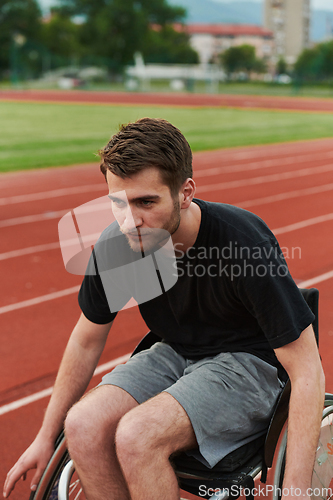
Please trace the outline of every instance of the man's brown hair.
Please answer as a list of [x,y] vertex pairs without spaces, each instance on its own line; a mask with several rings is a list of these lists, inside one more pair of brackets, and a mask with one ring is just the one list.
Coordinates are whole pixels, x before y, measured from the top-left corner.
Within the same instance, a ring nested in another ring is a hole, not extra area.
[[122,178],[129,177],[148,167],[156,167],[160,170],[163,181],[169,188],[172,196],[176,196],[180,188],[187,178],[191,178],[193,174],[192,167],[192,153],[188,143],[180,130],[164,119],[142,118],[135,122],[125,125],[121,125],[119,132],[114,135],[106,146],[98,152],[102,161],[100,168],[106,179],[107,170]]

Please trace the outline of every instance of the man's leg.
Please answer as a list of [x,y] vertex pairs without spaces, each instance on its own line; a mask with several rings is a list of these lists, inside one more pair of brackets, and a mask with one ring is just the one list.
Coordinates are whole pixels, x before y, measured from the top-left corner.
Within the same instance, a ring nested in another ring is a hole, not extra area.
[[116,432],[116,451],[132,500],[147,500],[151,499],[168,500],[179,500],[179,489],[177,479],[169,460],[170,455],[177,451],[196,448],[197,443],[191,423],[184,409],[172,395],[163,392],[130,411],[121,419]]
[[115,433],[119,420],[124,415],[139,404],[125,391],[115,386],[109,385],[104,385],[93,390],[77,403],[69,412],[65,424],[65,431],[69,452],[82,483],[87,500],[125,500],[130,498],[115,452]]

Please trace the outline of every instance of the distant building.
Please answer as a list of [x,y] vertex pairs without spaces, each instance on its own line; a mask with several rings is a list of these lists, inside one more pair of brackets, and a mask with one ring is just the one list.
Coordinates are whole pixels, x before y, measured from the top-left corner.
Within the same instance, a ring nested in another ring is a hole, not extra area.
[[268,29],[253,25],[239,25],[217,24],[201,24],[189,24],[185,26],[185,30],[190,36],[190,41],[191,45],[197,52],[201,63],[205,64],[209,62],[216,62],[220,54],[230,47],[248,44],[255,47],[257,57],[266,59],[269,62],[274,52],[274,39],[273,32]]
[[264,5],[264,24],[265,28],[270,30],[274,33],[275,43],[275,47],[274,62],[277,62],[280,58],[284,58],[288,64],[293,64],[303,49],[309,47],[310,39],[310,0],[265,0]]

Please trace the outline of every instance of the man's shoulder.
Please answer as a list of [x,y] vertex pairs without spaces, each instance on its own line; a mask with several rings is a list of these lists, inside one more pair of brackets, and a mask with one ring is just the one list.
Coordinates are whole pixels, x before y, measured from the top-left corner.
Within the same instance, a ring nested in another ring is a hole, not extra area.
[[210,232],[216,235],[219,234],[241,240],[250,240],[257,242],[269,239],[274,238],[273,234],[266,224],[258,215],[237,206],[223,203],[205,201],[198,199],[193,200],[199,205],[204,215],[203,219],[205,224],[210,227]]
[[199,208],[206,210],[210,214],[215,215],[219,217],[226,218],[230,216],[238,218],[253,218],[261,220],[259,216],[245,209],[238,207],[238,206],[225,203],[217,202],[213,202],[195,198],[193,201],[197,203],[201,207]]

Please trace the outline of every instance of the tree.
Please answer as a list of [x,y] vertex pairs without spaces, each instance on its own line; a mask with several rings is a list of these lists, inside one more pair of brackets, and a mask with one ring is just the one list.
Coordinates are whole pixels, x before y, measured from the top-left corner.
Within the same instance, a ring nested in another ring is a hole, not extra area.
[[150,29],[146,36],[145,46],[143,48],[143,54],[145,62],[150,63],[188,64],[196,64],[200,61],[197,52],[189,45],[189,36],[183,31],[175,30],[172,25],[167,25],[158,29]]
[[310,49],[306,49],[301,53],[294,66],[295,75],[299,78],[304,78],[310,80],[323,80],[333,78],[333,41],[322,43]]
[[[142,52],[147,62],[196,63],[198,58],[194,50],[190,47],[188,35],[184,32],[175,30],[172,24],[181,22],[186,14],[183,8],[169,5],[166,0],[59,0],[57,8],[53,6],[51,20],[42,24],[41,13],[36,0],[0,0],[0,40],[1,46],[0,69],[14,68],[12,73],[16,75],[19,67],[30,75],[37,75],[42,68],[49,67],[53,63],[67,65],[73,60],[95,65],[100,63],[116,74],[122,73],[124,66],[133,63],[135,52]],[[72,18],[77,15],[81,16],[82,23],[77,25]],[[155,26],[161,27],[157,32]]]
[[[160,25],[162,29],[168,25],[182,20],[185,15],[185,9],[168,5],[166,0],[62,0],[58,11],[67,16],[76,15],[84,15],[85,21],[81,27],[81,42],[85,47],[88,55],[96,55],[109,59],[109,69],[119,73],[124,66],[133,62],[134,53],[148,51],[149,45],[149,38],[155,36],[150,33],[153,25]],[[163,31],[164,38],[160,37],[158,44],[166,49],[170,39],[171,35]]]
[[282,57],[281,56],[277,63],[276,67],[276,71],[277,75],[286,74],[288,71],[287,64],[284,58]]
[[34,42],[38,42],[40,37],[41,21],[41,12],[36,0],[0,0],[0,44],[1,48],[0,55],[0,71],[8,70],[10,67],[14,72],[18,63],[18,57],[23,50],[22,56],[26,58],[28,54],[24,54],[24,46],[27,40]]
[[78,57],[82,54],[83,50],[80,40],[80,26],[76,24],[68,17],[55,12],[54,12],[49,22],[44,23],[42,27],[41,38],[46,49],[51,53],[68,59],[74,57]]
[[247,73],[253,72],[261,72],[265,71],[265,65],[264,61],[256,58],[255,47],[250,45],[245,44],[243,45],[231,47],[223,52],[221,55],[221,61],[228,74],[230,74],[243,71]]

